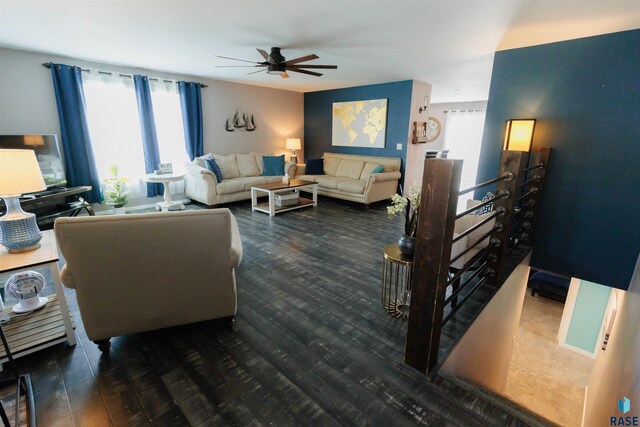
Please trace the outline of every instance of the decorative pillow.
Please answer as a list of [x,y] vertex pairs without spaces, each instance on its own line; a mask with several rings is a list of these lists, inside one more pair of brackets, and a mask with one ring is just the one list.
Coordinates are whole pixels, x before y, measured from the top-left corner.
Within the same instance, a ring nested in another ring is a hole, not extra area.
[[323,168],[324,174],[335,176],[342,159],[338,157],[330,157],[328,156],[323,158]]
[[240,176],[240,172],[239,172],[235,153],[225,156],[221,155],[213,154],[213,157],[220,168],[224,179],[236,178]]
[[324,173],[323,168],[323,160],[324,159],[321,158],[317,159],[307,159],[305,160],[306,166],[305,174],[310,175],[321,175]]
[[382,165],[378,165],[378,166],[374,168],[371,172],[373,174],[381,173],[384,172],[384,166]]
[[218,183],[222,182],[223,178],[223,175],[216,161],[212,158],[205,158],[204,160],[206,169],[207,169],[214,173],[215,176]]
[[251,152],[246,154],[236,154],[236,158],[240,176],[244,177],[251,176],[258,176],[261,174],[254,156]]
[[[474,212],[475,215],[482,215],[493,211],[493,203],[490,203],[477,209]],[[488,193],[482,198],[481,203],[486,201],[489,200],[494,197],[494,194],[490,192],[486,192]]]
[[380,168],[382,172],[384,170],[384,166],[378,163],[370,162],[366,162],[363,169],[361,174],[360,179],[368,179],[368,177],[372,174],[375,169]]
[[365,163],[363,161],[343,159],[340,163],[336,172],[336,177],[341,177],[353,179],[359,179]]
[[206,168],[205,160],[208,158],[212,158],[212,156],[211,154],[207,154],[199,157],[197,157],[192,161],[198,166],[204,168]]
[[284,163],[285,155],[275,156],[268,156],[264,155],[263,158],[263,171],[262,176],[279,176],[284,175]]

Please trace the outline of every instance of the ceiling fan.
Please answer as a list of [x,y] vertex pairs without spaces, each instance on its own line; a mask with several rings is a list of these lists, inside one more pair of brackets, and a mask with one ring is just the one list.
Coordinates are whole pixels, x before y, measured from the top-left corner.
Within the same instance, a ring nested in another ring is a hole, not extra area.
[[300,63],[320,58],[317,55],[313,54],[293,59],[287,61],[285,57],[281,54],[281,49],[278,47],[272,47],[270,53],[258,48],[257,50],[264,59],[262,62],[245,60],[216,55],[216,57],[226,59],[251,63],[255,65],[237,66],[216,66],[219,67],[264,67],[264,69],[249,73],[248,74],[254,74],[266,71],[269,74],[279,75],[283,78],[289,78],[288,72],[294,72],[320,77],[321,73],[307,70],[310,69],[337,69],[337,65],[316,65],[312,64],[306,65]]

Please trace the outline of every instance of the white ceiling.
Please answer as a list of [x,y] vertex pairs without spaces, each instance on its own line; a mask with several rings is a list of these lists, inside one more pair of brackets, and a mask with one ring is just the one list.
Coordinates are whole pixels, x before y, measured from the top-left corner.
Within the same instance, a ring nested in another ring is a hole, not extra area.
[[[79,58],[298,91],[310,91],[410,79],[433,83],[432,102],[455,102],[487,99],[494,51],[631,29],[640,28],[640,0],[437,0],[407,1],[339,0],[228,0],[224,1],[128,0],[0,0],[0,46],[58,54]],[[314,53],[321,58],[314,63],[339,65],[338,70],[329,70],[320,78],[293,73],[289,79],[263,73],[247,77],[252,68],[215,68],[216,65],[242,65],[217,58],[215,54],[259,61],[255,47],[267,50],[272,46],[280,46],[288,59]]]

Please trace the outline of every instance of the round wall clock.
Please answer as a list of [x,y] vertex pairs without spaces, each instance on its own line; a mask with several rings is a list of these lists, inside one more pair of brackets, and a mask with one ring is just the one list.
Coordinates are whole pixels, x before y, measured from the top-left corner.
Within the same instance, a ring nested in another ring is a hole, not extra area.
[[431,116],[427,119],[426,128],[426,141],[431,142],[435,141],[440,135],[441,131],[441,125],[440,121],[436,118]]

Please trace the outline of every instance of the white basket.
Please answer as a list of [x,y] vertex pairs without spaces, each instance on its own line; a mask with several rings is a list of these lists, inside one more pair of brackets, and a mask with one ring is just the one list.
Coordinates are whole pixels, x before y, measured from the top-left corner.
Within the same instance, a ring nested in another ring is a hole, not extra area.
[[291,191],[289,192],[281,192],[275,194],[275,205],[278,207],[283,207],[290,206],[298,204],[299,200],[299,193],[295,191]]

